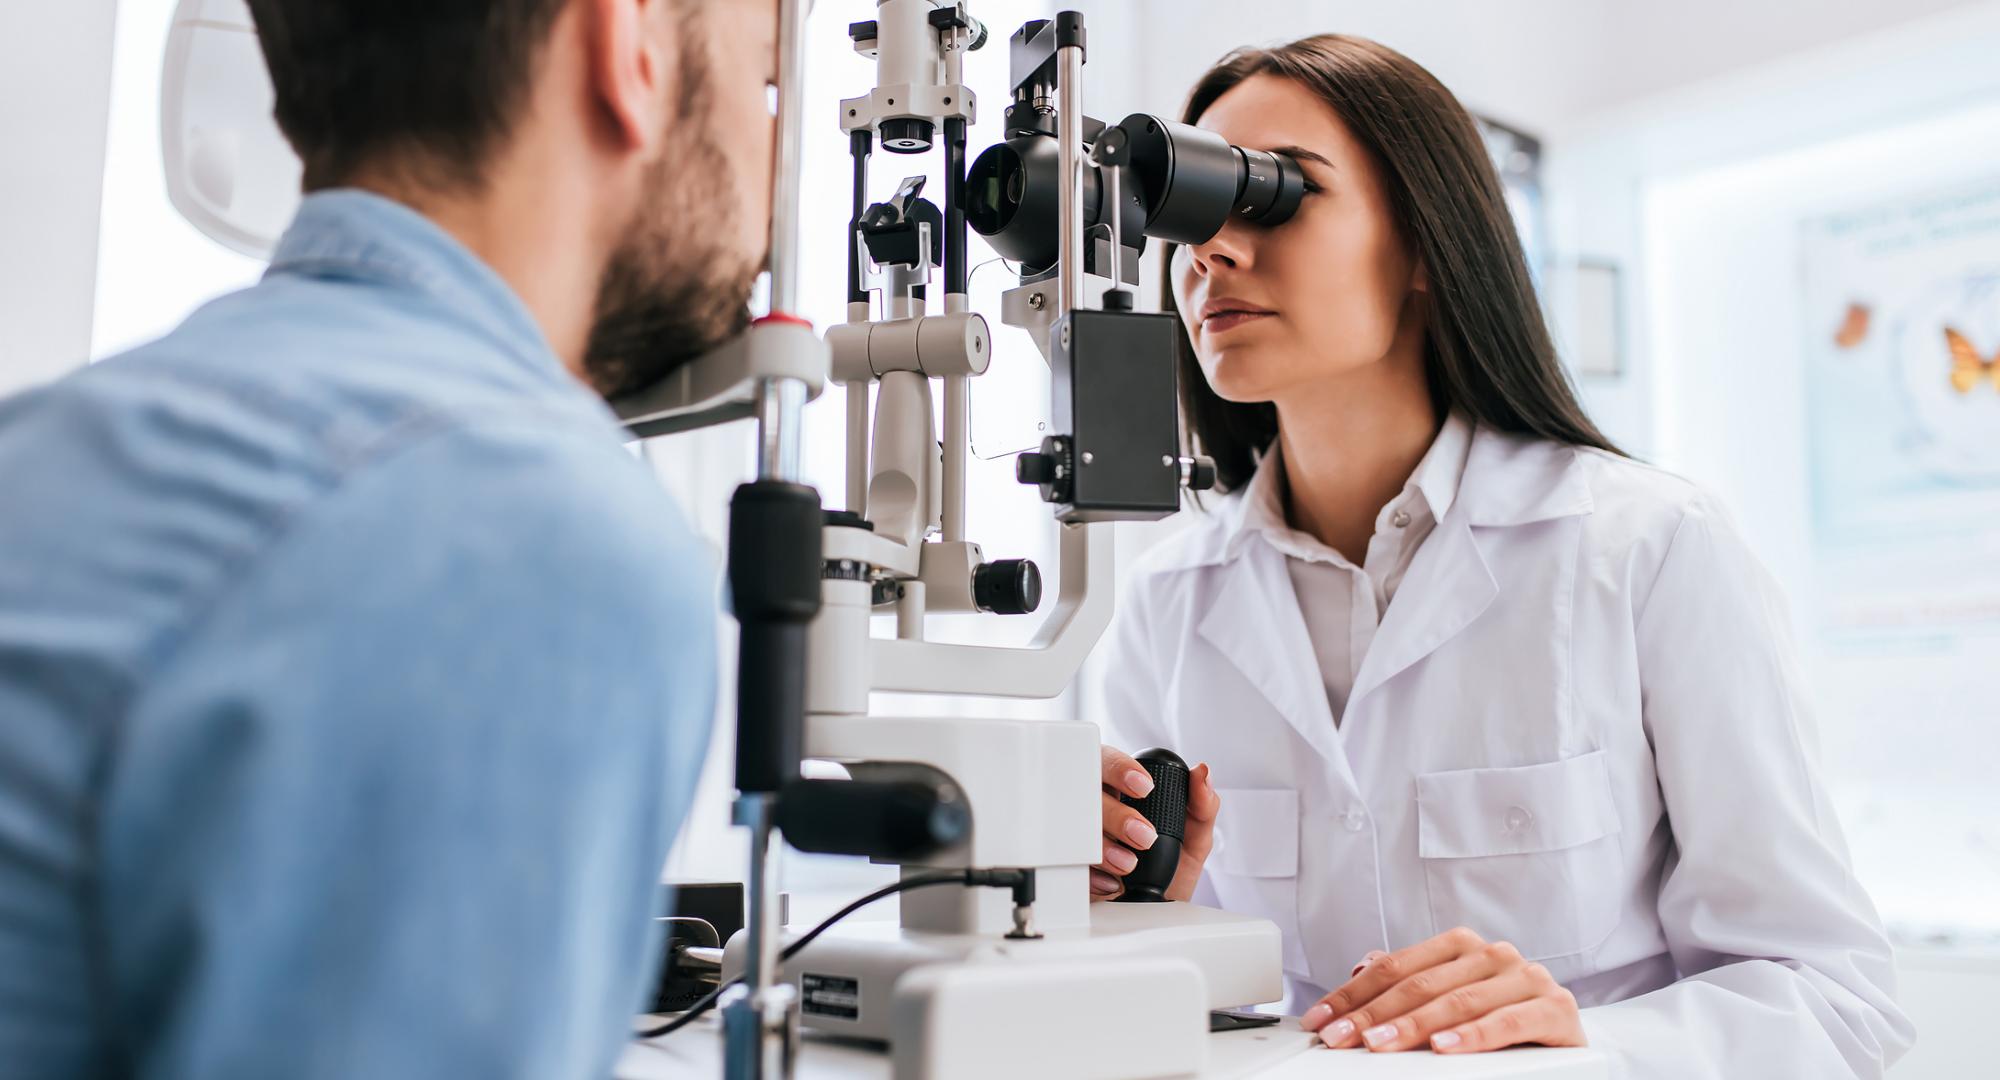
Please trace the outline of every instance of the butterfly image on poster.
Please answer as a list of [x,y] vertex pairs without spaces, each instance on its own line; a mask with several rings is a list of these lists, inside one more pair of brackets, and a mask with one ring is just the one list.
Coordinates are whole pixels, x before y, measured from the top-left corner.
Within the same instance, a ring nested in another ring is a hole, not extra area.
[[1867,340],[1871,321],[1872,311],[1869,305],[1858,302],[1850,302],[1843,313],[1840,325],[1834,336],[1834,342],[1841,349],[1855,349]]
[[1991,358],[1984,357],[1966,336],[1948,325],[1943,331],[1951,357],[1951,370],[1949,376],[1952,387],[1960,394],[1970,393],[1981,381],[1991,381],[1996,391],[2000,393],[2000,349],[1996,349]]

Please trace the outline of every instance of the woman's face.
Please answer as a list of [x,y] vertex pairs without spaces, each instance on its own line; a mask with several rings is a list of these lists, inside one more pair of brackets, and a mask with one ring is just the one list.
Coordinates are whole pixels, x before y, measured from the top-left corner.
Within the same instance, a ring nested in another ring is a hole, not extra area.
[[1178,308],[1210,386],[1220,397],[1233,402],[1272,402],[1301,386],[1377,363],[1390,354],[1401,328],[1407,340],[1421,332],[1412,293],[1425,287],[1418,263],[1395,227],[1377,165],[1329,106],[1301,85],[1268,73],[1251,77],[1219,96],[1198,123],[1238,146],[1289,153],[1300,161],[1307,189],[1295,216],[1271,229],[1232,216],[1220,232],[1205,244],[1178,247],[1170,269]]

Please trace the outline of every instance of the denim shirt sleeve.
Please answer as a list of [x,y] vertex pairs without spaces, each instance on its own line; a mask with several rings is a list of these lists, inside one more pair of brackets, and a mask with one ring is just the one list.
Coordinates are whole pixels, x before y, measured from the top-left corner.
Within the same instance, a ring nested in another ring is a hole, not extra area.
[[652,926],[661,862],[691,797],[714,705],[713,572],[650,478],[610,441],[554,436],[543,427],[489,423],[427,431],[349,473],[325,497],[306,503],[165,650],[121,725],[97,825],[104,918],[108,1032],[134,1075],[164,1080],[294,1077],[606,1077],[654,970]]

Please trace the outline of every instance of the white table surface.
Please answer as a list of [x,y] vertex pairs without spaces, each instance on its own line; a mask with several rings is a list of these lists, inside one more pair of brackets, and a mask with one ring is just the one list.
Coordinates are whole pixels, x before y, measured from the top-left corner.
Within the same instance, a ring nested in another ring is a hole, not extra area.
[[[1273,1080],[1358,1077],[1367,1080],[1465,1080],[1493,1078],[1535,1078],[1539,1080],[1602,1080],[1611,1074],[1603,1056],[1589,1049],[1519,1048],[1485,1054],[1437,1055],[1424,1051],[1378,1054],[1363,1050],[1331,1051],[1318,1046],[1315,1034],[1301,1030],[1296,1019],[1287,1017],[1277,1025],[1211,1034],[1209,1067],[1200,1080],[1258,1077]],[[632,1044],[618,1063],[617,1080],[689,1080],[703,1076],[720,1080],[723,1076],[720,1020],[712,1012],[665,1038]],[[801,1080],[887,1080],[892,1074],[889,1055],[867,1044],[807,1034],[797,1070]]]

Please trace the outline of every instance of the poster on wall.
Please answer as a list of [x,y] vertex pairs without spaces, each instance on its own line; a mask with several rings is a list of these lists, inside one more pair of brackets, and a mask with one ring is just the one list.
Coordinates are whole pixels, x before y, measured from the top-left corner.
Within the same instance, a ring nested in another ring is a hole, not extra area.
[[1806,388],[1814,538],[1820,556],[1826,627],[1836,635],[1949,634],[2000,629],[2000,176],[1983,182],[1889,199],[1803,222],[1802,245]]

